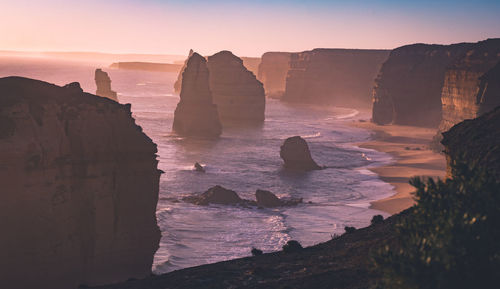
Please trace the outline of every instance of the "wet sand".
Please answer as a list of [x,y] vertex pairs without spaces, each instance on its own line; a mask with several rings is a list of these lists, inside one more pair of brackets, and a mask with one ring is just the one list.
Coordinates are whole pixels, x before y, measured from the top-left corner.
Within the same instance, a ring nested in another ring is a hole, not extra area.
[[414,202],[411,194],[415,189],[408,183],[410,178],[415,176],[436,177],[444,178],[446,173],[446,163],[444,155],[433,152],[429,148],[429,142],[436,133],[436,129],[394,125],[381,126],[368,122],[355,122],[354,126],[371,130],[373,131],[373,140],[359,144],[360,147],[366,148],[388,153],[394,158],[394,162],[384,166],[370,169],[375,173],[384,181],[389,183],[394,186],[395,194],[390,197],[372,202],[371,208],[394,214],[412,206]]

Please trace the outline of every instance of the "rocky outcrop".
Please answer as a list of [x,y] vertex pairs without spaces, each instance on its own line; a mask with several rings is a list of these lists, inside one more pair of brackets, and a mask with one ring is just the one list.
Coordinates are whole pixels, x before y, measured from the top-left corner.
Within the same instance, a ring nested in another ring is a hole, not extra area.
[[473,120],[466,120],[454,126],[448,131],[443,133],[443,139],[441,142],[444,146],[444,150],[448,163],[448,175],[452,175],[453,162],[460,161],[470,164],[475,164],[486,169],[500,180],[500,107],[499,107]]
[[130,106],[83,92],[77,83],[62,87],[35,80],[17,77],[0,78],[0,176],[2,192],[0,196],[0,226],[2,230],[0,241],[0,288],[36,288],[67,289],[76,288],[80,285],[93,285],[123,281],[132,278],[149,277],[154,254],[158,247],[160,232],[157,226],[155,213],[158,196],[160,172],[157,168],[156,146],[142,131],[131,116]]
[[187,63],[189,59],[193,54],[194,53],[193,49],[190,49],[188,56],[180,70],[179,73],[178,77],[175,83],[174,84],[174,92],[176,93],[180,93],[182,86],[182,79],[183,73],[187,65]]
[[242,60],[228,51],[222,51],[209,57],[207,64],[209,72],[209,83],[214,102],[217,106],[220,119],[223,125],[237,122],[254,123],[263,123],[265,116],[265,95],[262,83],[257,80],[254,74],[245,68]]
[[286,80],[287,76],[290,66],[290,57],[291,53],[287,52],[267,52],[262,55],[261,59],[261,63],[259,64],[257,76],[258,80],[262,82],[264,87],[266,96],[272,98],[281,98],[285,91],[286,85]]
[[302,203],[303,199],[301,198],[294,198],[287,200],[281,199],[279,198],[271,192],[264,190],[262,190],[258,189],[255,194],[256,200],[256,204],[257,206],[269,208],[287,206],[293,206]]
[[174,115],[173,130],[180,135],[210,137],[218,137],[222,132],[222,127],[219,118],[217,107],[213,102],[212,95],[209,85],[209,74],[205,58],[195,52],[189,59],[186,66],[182,74],[182,87],[180,95],[180,101],[177,106]]
[[257,57],[241,57],[241,59],[245,68],[251,72],[256,76],[258,75],[258,70],[261,60],[261,58]]
[[286,81],[286,90],[281,100],[292,102],[353,107],[370,107],[372,102],[371,95],[374,80],[382,64],[389,54],[389,50],[330,49],[313,49],[315,50],[291,54],[290,65]]
[[126,70],[150,71],[157,72],[166,72],[179,73],[183,66],[180,64],[161,63],[143,62],[118,62],[110,65],[110,68]]
[[295,136],[286,139],[280,150],[280,156],[284,162],[284,167],[288,169],[299,170],[316,170],[321,169],[312,158],[307,142],[299,136]]
[[263,190],[257,190],[255,194],[256,198],[256,201],[244,199],[240,198],[236,192],[218,185],[209,189],[205,192],[201,194],[196,194],[182,198],[183,201],[197,205],[205,206],[210,204],[233,205],[238,205],[247,207],[252,206],[267,207],[269,208],[285,206],[294,206],[302,203],[302,198],[282,199],[279,198],[271,192]]
[[443,115],[439,130],[442,132],[446,131],[456,124],[466,119],[473,119],[493,109],[500,104],[500,39],[493,39],[481,42],[467,50],[462,57],[457,60],[452,66],[447,69],[441,96]]
[[[375,82],[373,93],[373,121],[378,124],[391,124],[412,125],[430,127],[438,127],[442,120],[447,123],[449,119],[455,119],[453,110],[450,106],[457,98],[448,96],[456,94],[474,94],[473,86],[480,74],[467,67],[470,63],[463,66],[457,64],[481,51],[486,52],[490,48],[498,45],[494,38],[476,43],[464,43],[449,45],[435,45],[417,44],[400,47],[392,51],[388,59],[383,65]],[[442,91],[445,95],[442,103]],[[464,103],[457,106],[469,105]],[[443,103],[446,107],[443,112]],[[490,54],[487,58],[494,56]]]
[[96,69],[95,74],[95,80],[97,88],[96,93],[99,96],[108,98],[118,102],[117,93],[111,89],[111,80],[107,73],[103,71],[101,70],[103,69]]

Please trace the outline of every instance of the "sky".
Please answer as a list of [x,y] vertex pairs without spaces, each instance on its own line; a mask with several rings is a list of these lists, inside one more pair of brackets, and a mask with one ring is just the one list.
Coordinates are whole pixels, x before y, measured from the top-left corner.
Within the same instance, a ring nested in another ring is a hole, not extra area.
[[461,42],[472,42],[500,36],[500,1],[477,0],[473,1],[454,0],[435,1],[377,0],[366,1],[356,0],[311,0],[307,1],[289,0],[254,0],[250,1],[206,0],[85,0],[78,1],[58,0],[0,0],[0,50],[43,51],[86,51],[120,53],[186,54],[190,48],[205,55],[210,55],[221,50],[230,50],[238,56],[258,56],[267,51],[302,51],[317,48],[341,48],[390,49],[411,43],[430,43],[445,44]]

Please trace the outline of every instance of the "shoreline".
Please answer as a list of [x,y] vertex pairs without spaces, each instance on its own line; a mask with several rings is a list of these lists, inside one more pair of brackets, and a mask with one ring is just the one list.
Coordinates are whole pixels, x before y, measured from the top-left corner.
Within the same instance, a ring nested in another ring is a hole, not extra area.
[[365,122],[355,121],[351,125],[358,128],[366,129],[372,132],[372,139],[365,142],[357,143],[360,148],[372,149],[381,152],[385,152],[392,156],[393,161],[385,165],[369,168],[369,170],[377,174],[381,180],[392,185],[394,189],[394,194],[390,196],[370,203],[370,208],[382,211],[393,215],[402,211],[412,206],[415,203],[411,194],[415,189],[409,183],[410,178],[416,176],[420,176],[436,178],[444,178],[446,174],[446,163],[445,156],[434,152],[429,149],[429,144],[437,129],[408,126],[394,125],[381,126],[368,121]]

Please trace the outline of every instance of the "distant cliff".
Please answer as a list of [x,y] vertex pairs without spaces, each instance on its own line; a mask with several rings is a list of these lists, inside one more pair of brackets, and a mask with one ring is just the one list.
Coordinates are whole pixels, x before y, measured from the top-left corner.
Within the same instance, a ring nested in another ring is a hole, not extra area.
[[443,115],[439,130],[442,132],[448,130],[455,124],[467,119],[473,119],[493,109],[500,104],[500,39],[493,39],[478,43],[465,51],[462,57],[461,57],[447,69],[441,96]]
[[[476,43],[462,43],[450,45],[435,45],[417,44],[400,47],[392,51],[388,59],[383,65],[375,82],[373,93],[373,122],[380,124],[391,124],[412,125],[430,127],[437,127],[441,124],[444,128],[467,117],[473,117],[474,113],[470,114],[471,106],[471,99],[478,87],[478,77],[493,66],[496,62],[489,60],[498,57],[498,39],[490,39]],[[479,54],[483,53],[490,53],[487,57]]]
[[466,120],[454,126],[448,131],[443,133],[443,139],[441,142],[444,146],[444,150],[448,163],[448,174],[451,175],[451,163],[457,160],[462,160],[469,164],[475,163],[494,173],[500,180],[500,107],[497,108],[475,119],[470,120]]
[[258,70],[261,60],[261,58],[257,57],[239,57],[242,59],[243,63],[244,66],[256,76],[258,75]]
[[243,60],[228,51],[222,51],[208,57],[207,65],[209,73],[209,83],[214,102],[217,106],[219,117],[223,125],[238,122],[252,123],[259,124],[263,122],[265,117],[265,95],[262,83],[256,79],[255,75],[251,72],[243,65]]
[[0,240],[0,288],[36,288],[67,289],[76,288],[80,285],[94,285],[150,276],[154,253],[158,247],[160,236],[155,214],[158,197],[160,171],[157,169],[156,146],[142,131],[131,116],[130,105],[121,105],[114,101],[83,92],[77,82],[63,87],[35,80],[17,77],[0,78],[0,176],[2,192],[0,196],[0,225],[3,234]]
[[325,104],[341,106],[356,107],[360,106],[368,108],[371,104],[371,92],[374,80],[382,64],[386,59],[389,54],[389,50],[368,50],[346,49],[313,49],[315,50],[291,54],[290,67],[286,81],[286,89],[282,99],[283,101],[317,104]]
[[131,70],[152,71],[165,72],[169,72],[178,73],[181,69],[183,65],[177,64],[162,63],[140,62],[120,62],[116,63],[110,64],[110,68],[118,69]]
[[265,91],[267,97],[274,98],[281,98],[285,91],[286,85],[286,80],[287,76],[290,66],[290,57],[291,53],[287,52],[267,52],[262,55],[260,64],[259,64],[257,77],[263,84]]

